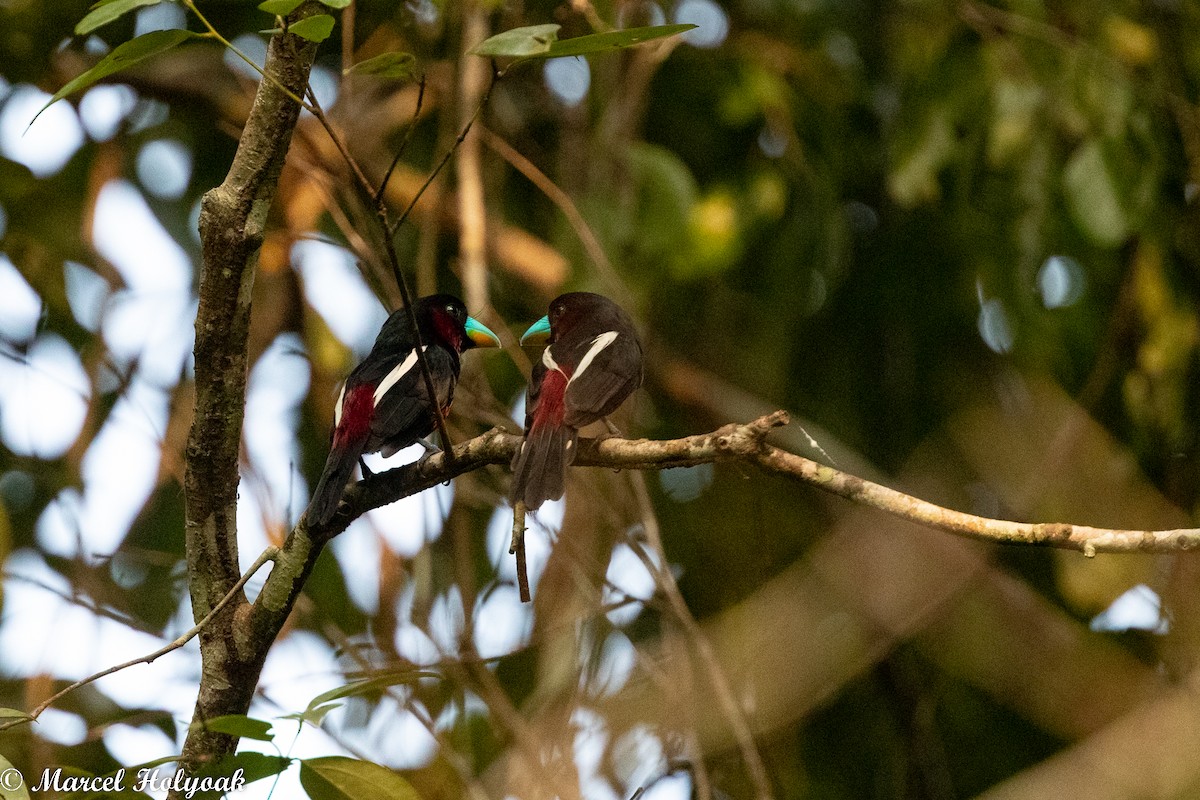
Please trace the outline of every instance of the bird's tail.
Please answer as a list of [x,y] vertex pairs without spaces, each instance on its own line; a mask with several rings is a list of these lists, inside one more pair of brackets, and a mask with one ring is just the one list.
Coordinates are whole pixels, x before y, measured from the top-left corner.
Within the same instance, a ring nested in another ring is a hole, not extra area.
[[563,496],[566,467],[574,461],[578,430],[572,427],[560,425],[535,425],[527,433],[512,462],[513,478],[511,497],[513,503],[523,500],[528,510],[535,510],[547,500],[556,500]]
[[309,526],[323,526],[332,519],[347,485],[351,480],[358,457],[358,450],[354,448],[335,448],[331,449],[320,479],[315,489],[307,511],[307,519]]

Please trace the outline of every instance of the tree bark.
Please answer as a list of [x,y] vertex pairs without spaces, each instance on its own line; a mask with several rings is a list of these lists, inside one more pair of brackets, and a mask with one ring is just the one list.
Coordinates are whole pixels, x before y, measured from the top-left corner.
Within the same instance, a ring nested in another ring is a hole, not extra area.
[[[271,37],[265,67],[268,78],[261,82],[226,181],[203,196],[199,225],[202,253],[195,349],[196,410],[187,445],[185,483],[187,560],[193,615],[198,622],[234,587],[239,577],[236,515],[239,453],[247,377],[247,346],[254,275],[267,218],[300,109],[294,98],[304,96],[317,45],[291,34],[283,33]],[[198,723],[219,715],[247,712],[271,640],[253,640],[240,622],[249,606],[243,594],[235,599],[201,631],[202,677],[192,726],[184,744],[181,768],[189,775],[204,764],[235,751],[237,738],[205,731]],[[315,13],[316,3],[308,3],[292,15],[292,21]]]

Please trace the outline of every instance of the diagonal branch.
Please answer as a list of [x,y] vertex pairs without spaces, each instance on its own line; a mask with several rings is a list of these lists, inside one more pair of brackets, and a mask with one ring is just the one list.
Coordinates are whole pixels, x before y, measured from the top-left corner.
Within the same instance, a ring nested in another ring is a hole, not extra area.
[[[202,253],[195,344],[195,410],[186,448],[185,497],[185,531],[189,584],[194,616],[198,620],[214,615],[200,630],[203,673],[193,717],[197,721],[231,713],[246,713],[271,641],[252,641],[241,633],[238,622],[250,607],[240,587],[229,602],[224,600],[239,582],[236,516],[239,456],[247,377],[247,347],[255,271],[271,205],[301,106],[295,100],[304,93],[317,45],[292,34],[282,33],[271,37],[264,70],[272,79],[261,81],[230,169],[221,185],[204,194],[199,222]],[[197,727],[190,729],[183,748],[182,769],[189,775],[199,763],[233,752],[238,738]],[[321,12],[319,3],[305,2],[292,14],[291,21]],[[182,797],[182,792],[173,789],[168,797]]]
[[27,716],[0,725],[0,732],[18,724],[34,721],[47,709],[67,695],[102,678],[139,664],[150,664],[162,656],[181,648],[194,638],[231,602],[236,598],[251,578],[267,563],[274,560],[278,553],[278,548],[271,546],[264,550],[256,560],[227,593],[207,615],[186,632],[162,647],[150,653],[107,668],[74,682],[51,696],[29,711]]
[[[1172,553],[1200,548],[1200,528],[1152,531],[1112,529],[1066,523],[1025,523],[982,517],[946,508],[766,444],[765,438],[774,430],[789,423],[787,412],[777,411],[745,424],[730,424],[709,433],[668,440],[609,438],[580,440],[575,466],[649,470],[694,466],[707,463],[737,462],[755,466],[764,472],[806,484],[922,525],[980,541],[1004,544],[1049,546],[1078,551],[1090,556],[1100,553]],[[312,531],[315,540],[325,542],[362,514],[484,466],[509,464],[522,437],[494,429],[455,447],[452,464],[442,452],[419,462],[376,474],[347,491],[345,504],[326,528]],[[305,520],[299,524],[308,533]]]

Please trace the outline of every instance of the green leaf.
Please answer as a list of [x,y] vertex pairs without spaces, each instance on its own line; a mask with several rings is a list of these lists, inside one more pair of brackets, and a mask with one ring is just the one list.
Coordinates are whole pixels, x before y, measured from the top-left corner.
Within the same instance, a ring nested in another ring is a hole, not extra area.
[[[0,797],[4,800],[31,800],[23,777],[10,762],[0,755]],[[11,711],[11,709],[2,709],[6,711]]]
[[502,32],[485,40],[470,51],[471,54],[488,57],[505,57],[528,58],[548,53],[552,44],[557,40],[557,33],[561,26],[555,23],[517,28]]
[[163,0],[102,0],[93,5],[88,14],[75,26],[74,33],[78,35],[85,35],[117,19],[130,11],[140,7],[158,4]]
[[209,776],[216,778],[233,776],[238,770],[242,770],[242,777],[247,784],[283,773],[291,764],[293,759],[283,756],[277,756],[254,752],[244,751],[231,755],[227,755],[214,763],[210,763],[197,771],[196,777],[201,778]]
[[632,47],[653,40],[679,34],[698,27],[693,24],[675,24],[618,30],[554,41],[547,52],[533,57],[553,58],[585,55]]
[[630,231],[636,251],[651,259],[668,259],[677,258],[688,252],[690,225],[693,207],[700,197],[697,181],[685,163],[671,150],[642,142],[632,144],[626,149],[631,180],[636,189],[635,216]]
[[409,782],[393,771],[375,763],[341,756],[331,756],[301,761],[300,782],[312,800],[360,800],[367,797],[377,800],[420,800],[420,796]]
[[336,9],[343,9],[350,5],[351,0],[318,0],[325,6]]
[[296,9],[304,0],[266,0],[257,7],[262,11],[279,16],[286,16]]
[[1087,237],[1101,246],[1114,247],[1121,244],[1129,234],[1130,220],[1122,204],[1116,175],[1099,141],[1093,137],[1081,144],[1069,158],[1063,172],[1063,185],[1068,207],[1074,220]]
[[239,714],[219,716],[199,723],[206,730],[262,741],[273,741],[274,735],[270,732],[272,726],[270,722],[253,718]]
[[324,705],[335,700],[378,692],[392,686],[413,683],[422,678],[437,678],[441,676],[437,673],[417,670],[402,670],[355,681],[325,692],[313,698],[309,705],[310,709]]
[[677,24],[626,29],[582,36],[564,40],[556,39],[560,25],[549,24],[518,28],[506,31],[489,38],[471,50],[472,54],[489,57],[510,57],[524,59],[535,59],[580,56],[627,48],[652,40],[682,33],[698,26],[691,24]]
[[928,110],[924,119],[910,127],[904,141],[897,145],[898,154],[894,157],[888,178],[888,188],[893,198],[902,206],[909,207],[937,200],[939,193],[938,174],[953,158],[957,141],[951,110],[944,104],[938,103]]
[[344,72],[350,74],[368,75],[387,78],[404,79],[414,78],[416,74],[417,57],[407,52],[395,51],[382,54],[355,64]]
[[318,43],[324,41],[331,34],[335,21],[331,15],[319,14],[294,22],[288,28],[289,32],[310,41]]
[[309,706],[304,712],[300,712],[284,715],[281,719],[297,720],[302,723],[306,722],[315,727],[319,727],[327,714],[336,708],[341,707],[341,703],[329,703],[324,705],[314,706]]
[[195,38],[199,35],[186,30],[172,29],[150,32],[126,42],[117,47],[94,66],[65,85],[42,107],[31,121],[30,125],[54,102],[153,56],[160,54],[191,38]]
[[33,717],[25,712],[15,709],[3,707],[0,707],[0,719],[20,718],[29,721],[33,721]]

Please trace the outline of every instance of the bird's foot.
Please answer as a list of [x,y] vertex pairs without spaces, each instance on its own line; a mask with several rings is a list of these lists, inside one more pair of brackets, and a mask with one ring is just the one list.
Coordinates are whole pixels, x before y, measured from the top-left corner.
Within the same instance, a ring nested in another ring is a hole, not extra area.
[[369,478],[374,476],[374,473],[367,465],[364,458],[360,456],[358,462],[362,472],[364,478]]
[[426,457],[435,453],[442,452],[441,448],[424,438],[417,438],[416,443],[421,445],[426,451]]
[[607,434],[601,436],[600,439],[605,439],[615,437],[623,437],[624,435],[620,429],[606,416],[602,418],[602,419],[607,429]]
[[421,444],[425,449],[425,451],[416,463],[418,469],[422,469],[431,456],[442,452],[441,448],[431,443],[425,439],[418,439],[417,443]]

